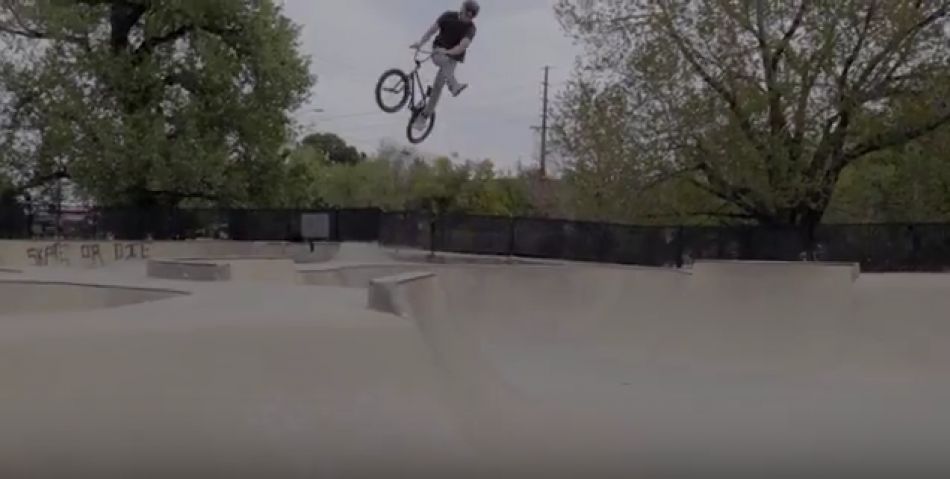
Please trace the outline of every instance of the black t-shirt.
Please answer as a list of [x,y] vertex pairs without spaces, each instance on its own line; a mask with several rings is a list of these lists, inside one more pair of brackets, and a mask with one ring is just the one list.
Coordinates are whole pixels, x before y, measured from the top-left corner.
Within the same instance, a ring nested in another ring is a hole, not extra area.
[[[464,22],[459,18],[459,12],[451,11],[447,11],[438,18],[437,23],[440,29],[440,32],[433,42],[433,46],[449,49],[456,47],[465,37],[473,39],[477,30],[474,23]],[[464,62],[465,52],[461,54],[449,56],[460,62]]]

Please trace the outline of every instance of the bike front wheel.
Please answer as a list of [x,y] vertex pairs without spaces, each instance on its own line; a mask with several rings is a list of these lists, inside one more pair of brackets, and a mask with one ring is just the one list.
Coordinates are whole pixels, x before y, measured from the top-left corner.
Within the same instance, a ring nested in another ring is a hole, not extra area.
[[424,130],[416,130],[414,127],[415,122],[423,112],[425,108],[421,108],[417,109],[414,109],[407,126],[407,139],[413,144],[418,144],[425,140],[433,130],[435,123],[435,112],[428,116],[426,125]]
[[410,98],[410,90],[411,86],[409,77],[403,71],[394,68],[383,73],[378,80],[375,91],[376,101],[378,105],[384,112],[391,113],[395,113],[404,107]]

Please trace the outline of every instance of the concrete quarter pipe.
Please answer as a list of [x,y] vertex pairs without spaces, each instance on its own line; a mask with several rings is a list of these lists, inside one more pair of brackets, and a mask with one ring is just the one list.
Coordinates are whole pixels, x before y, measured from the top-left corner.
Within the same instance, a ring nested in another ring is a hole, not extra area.
[[519,470],[571,475],[594,471],[661,477],[931,477],[950,471],[950,416],[942,412],[950,393],[950,327],[946,326],[947,291],[932,291],[925,301],[932,310],[917,309],[912,316],[881,305],[881,296],[906,307],[913,298],[874,283],[857,282],[853,266],[698,264],[690,275],[659,271],[610,269],[455,271],[377,281],[376,287],[390,291],[393,297],[377,304],[391,305],[400,314],[416,319],[438,358],[470,437],[492,457]]
[[186,293],[176,291],[116,286],[43,281],[29,281],[0,279],[0,319],[4,315],[30,313],[61,313],[85,311],[136,304],[178,297]]

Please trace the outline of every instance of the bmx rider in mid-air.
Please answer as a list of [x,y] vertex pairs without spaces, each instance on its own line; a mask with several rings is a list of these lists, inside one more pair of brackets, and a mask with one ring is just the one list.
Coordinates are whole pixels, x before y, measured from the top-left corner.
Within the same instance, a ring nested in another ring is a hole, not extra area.
[[422,130],[426,128],[428,119],[435,110],[443,88],[447,85],[453,96],[457,96],[469,85],[456,81],[455,72],[457,64],[464,62],[466,51],[474,38],[477,30],[474,21],[480,10],[479,4],[474,0],[465,0],[458,12],[452,11],[447,11],[441,15],[425,34],[419,42],[410,46],[414,49],[420,49],[433,35],[438,34],[433,43],[432,62],[439,67],[439,71],[435,79],[430,99],[427,104],[425,109],[413,124],[414,129]]

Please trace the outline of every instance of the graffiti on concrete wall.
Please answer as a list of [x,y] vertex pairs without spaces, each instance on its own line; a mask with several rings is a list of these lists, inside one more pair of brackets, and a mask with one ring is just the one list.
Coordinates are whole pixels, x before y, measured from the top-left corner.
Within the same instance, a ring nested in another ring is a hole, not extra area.
[[[109,261],[125,261],[147,259],[149,255],[149,247],[147,243],[136,242],[96,243],[73,244],[65,242],[56,242],[27,248],[27,257],[32,264],[37,267],[58,266],[80,266],[72,263],[73,259],[79,259],[84,265],[93,266],[102,265]],[[79,258],[75,258],[75,250],[79,252]]]
[[68,245],[64,243],[54,243],[46,245],[29,248],[26,254],[35,266],[70,266],[67,250]]

